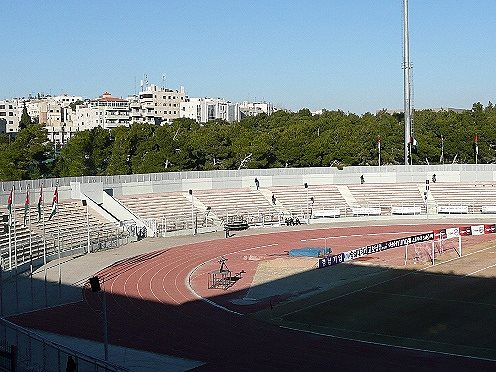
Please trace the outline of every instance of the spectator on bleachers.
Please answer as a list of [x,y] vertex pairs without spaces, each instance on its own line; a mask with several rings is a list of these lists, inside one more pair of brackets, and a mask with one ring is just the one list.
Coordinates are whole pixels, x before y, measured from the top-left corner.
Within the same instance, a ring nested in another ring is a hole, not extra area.
[[362,174],[360,177],[360,183],[363,184],[364,184],[365,180],[364,181],[364,177]]
[[432,178],[432,182],[435,183],[437,181],[436,174],[433,174]]
[[272,194],[272,201],[273,205],[276,205],[276,198],[274,194]]
[[260,186],[259,181],[256,177],[255,180],[256,190],[259,190],[259,184]]

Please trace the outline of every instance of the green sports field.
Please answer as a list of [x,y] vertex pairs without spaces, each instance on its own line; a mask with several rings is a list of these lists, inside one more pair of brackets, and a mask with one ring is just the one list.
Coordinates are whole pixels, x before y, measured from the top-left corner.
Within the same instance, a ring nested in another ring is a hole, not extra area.
[[466,248],[462,258],[440,257],[435,265],[396,267],[386,267],[382,270],[358,263],[348,263],[320,270],[341,270],[340,274],[335,276],[329,271],[329,280],[337,280],[353,269],[354,280],[343,280],[343,283],[313,297],[297,301],[280,304],[272,309],[259,312],[257,316],[283,326],[335,336],[393,345],[422,349],[496,360],[496,241],[482,243]]

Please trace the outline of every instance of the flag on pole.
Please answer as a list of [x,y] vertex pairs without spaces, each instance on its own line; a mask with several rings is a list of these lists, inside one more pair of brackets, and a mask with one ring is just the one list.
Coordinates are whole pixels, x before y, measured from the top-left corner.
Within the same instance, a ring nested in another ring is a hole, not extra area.
[[52,207],[50,217],[49,215],[48,221],[49,221],[54,217],[57,212],[58,208],[58,188],[57,186],[54,192],[52,203]]
[[379,135],[377,141],[378,148],[379,152],[381,149],[381,139]]
[[25,202],[24,209],[24,218],[23,220],[24,226],[27,226],[27,219],[29,211],[30,203],[29,193],[29,189],[27,189],[26,192]]
[[42,213],[43,194],[43,185],[42,187],[41,185],[40,190],[39,198],[37,206],[38,214],[38,222],[40,222],[41,221]]
[[479,152],[478,143],[478,136],[476,133],[474,137],[474,143],[475,153],[477,156]]
[[13,197],[14,187],[12,187],[12,188],[9,195],[8,199],[8,203],[7,207],[9,214],[9,220],[11,220],[12,214],[12,207]]

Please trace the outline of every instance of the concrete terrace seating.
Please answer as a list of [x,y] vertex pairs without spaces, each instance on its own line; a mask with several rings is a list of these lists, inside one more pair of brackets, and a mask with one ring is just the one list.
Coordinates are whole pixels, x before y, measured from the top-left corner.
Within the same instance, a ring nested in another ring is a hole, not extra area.
[[351,193],[360,207],[369,208],[381,208],[381,214],[390,213],[392,207],[420,207],[421,213],[426,213],[426,209],[423,196],[419,190],[419,184],[415,183],[380,184],[371,184],[366,183],[359,185],[348,185],[348,189]]
[[[87,247],[88,239],[88,225],[89,223],[90,240],[90,244],[94,245],[98,245],[112,237],[120,234],[119,228],[96,213],[89,208],[88,220],[86,209],[79,200],[66,200],[58,204],[58,209],[57,213],[50,221],[48,220],[51,210],[51,205],[46,204],[43,209],[44,217],[41,221],[38,221],[38,214],[36,206],[31,206],[30,210],[31,230],[41,237],[44,234],[46,240],[50,242],[54,247],[58,247],[59,242],[61,251],[69,250],[80,247]],[[17,209],[17,220],[22,221],[24,213],[23,208]],[[54,250],[46,254],[57,254],[58,249],[54,248]]]
[[207,207],[211,207],[211,211],[222,221],[229,221],[233,218],[242,218],[251,225],[262,223],[278,222],[279,218],[278,213],[272,204],[265,198],[261,192],[248,188],[240,189],[206,190],[199,190],[194,192],[195,197],[203,203]]
[[[189,194],[180,192],[170,192],[166,193],[154,193],[139,195],[131,195],[114,197],[130,211],[139,218],[144,221],[148,221],[152,220],[156,222],[157,229],[161,231],[171,231],[192,228],[192,210],[191,197]],[[199,228],[207,224],[203,211],[194,206],[193,213],[199,217],[196,220]],[[196,193],[192,196],[197,197]]]
[[[342,217],[349,212],[349,208],[346,202],[336,185],[308,185],[307,189],[303,186],[287,186],[269,187],[271,191],[290,214],[295,215],[306,216],[308,206],[309,214],[311,210],[320,211],[339,209]],[[313,198],[313,205],[311,199],[311,198]]]
[[438,206],[468,206],[468,213],[481,213],[482,206],[496,206],[496,183],[486,183],[479,182],[475,183],[430,183],[430,192],[435,201]]
[[[16,224],[11,226],[11,250],[9,254],[9,236],[8,231],[4,232],[3,227],[0,231],[0,255],[2,263],[2,267],[9,267],[11,258],[12,261],[12,266],[18,265],[22,265],[28,262],[32,259],[43,256],[43,238],[37,234],[33,233],[30,234],[28,227],[23,225],[21,221],[16,221]],[[48,244],[47,246],[47,250],[54,248]],[[14,256],[17,252],[17,257]]]

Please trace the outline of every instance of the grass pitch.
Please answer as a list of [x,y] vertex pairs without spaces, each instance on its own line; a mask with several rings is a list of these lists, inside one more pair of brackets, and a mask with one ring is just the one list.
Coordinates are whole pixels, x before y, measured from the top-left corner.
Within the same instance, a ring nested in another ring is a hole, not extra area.
[[[259,312],[256,316],[283,326],[334,336],[400,346],[496,360],[496,242],[487,242],[466,249],[462,258],[439,260],[437,265],[423,267],[420,271],[416,268],[386,268],[369,276],[368,270],[373,268],[362,267],[358,278],[351,282],[343,283],[313,297],[278,305],[273,309]],[[342,264],[340,270],[352,269],[357,264]],[[321,270],[335,270],[332,266]]]

